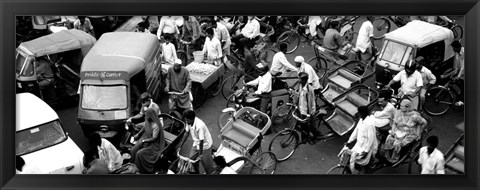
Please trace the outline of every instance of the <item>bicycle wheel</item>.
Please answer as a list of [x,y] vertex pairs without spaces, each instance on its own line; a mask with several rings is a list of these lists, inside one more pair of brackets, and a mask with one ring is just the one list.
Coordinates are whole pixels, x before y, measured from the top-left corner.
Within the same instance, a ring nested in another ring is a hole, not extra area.
[[234,75],[228,77],[224,80],[222,86],[221,84],[222,96],[226,99],[228,99],[230,95],[232,95],[237,89],[241,88],[241,85],[240,87],[236,78],[238,76],[234,74]]
[[275,135],[271,141],[270,140],[268,151],[274,153],[276,157],[278,162],[284,161],[291,157],[295,151],[299,143],[299,139],[298,135],[295,130],[290,129],[286,129],[288,130],[281,131]]
[[442,87],[437,86],[430,89],[426,92],[425,97],[425,101],[423,107],[426,112],[431,115],[441,115],[447,112],[450,107],[454,102],[453,94],[447,89]]
[[343,174],[341,175],[348,174],[352,174],[349,167],[345,166],[338,165],[333,167],[327,171],[327,174],[337,174],[335,175]]
[[421,172],[421,166],[417,161],[419,157],[418,152],[415,157],[411,160],[410,161],[408,167],[408,174],[420,174]]
[[254,161],[260,168],[256,167],[252,167],[251,171],[249,172],[252,174],[274,174],[277,166],[277,160],[275,156],[272,152],[264,152],[260,154]]
[[280,43],[285,43],[288,45],[286,54],[289,54],[294,52],[298,47],[300,42],[300,38],[299,35],[295,33],[296,32],[290,30],[283,33],[278,37],[277,41]]
[[279,107],[273,112],[273,113],[271,121],[272,123],[271,128],[275,134],[276,133],[277,133],[288,128],[289,128],[291,122],[293,117],[292,118],[292,113],[294,110],[294,106],[292,105],[283,105]]
[[222,85],[223,75],[221,75],[212,85],[212,86],[209,92],[210,92],[212,96],[217,96],[220,92],[222,88],[221,89]]
[[460,25],[456,25],[451,29],[454,35],[454,39],[460,41],[462,40],[463,36],[463,29]]
[[232,118],[233,114],[233,112],[224,112],[226,113],[221,113],[219,117],[217,123],[219,128],[219,132]]
[[192,90],[193,100],[192,105],[193,103],[193,108],[196,109],[202,106],[205,102],[207,94],[203,88],[200,84],[193,84],[192,86]]
[[374,34],[373,38],[376,39],[380,39],[384,37],[384,34],[388,33],[390,31],[391,27],[391,25],[388,19],[381,17],[374,19],[373,23],[373,34]]
[[322,78],[324,74],[328,71],[328,65],[326,60],[322,58],[313,57],[307,62],[309,64],[313,67],[317,74],[319,78]]

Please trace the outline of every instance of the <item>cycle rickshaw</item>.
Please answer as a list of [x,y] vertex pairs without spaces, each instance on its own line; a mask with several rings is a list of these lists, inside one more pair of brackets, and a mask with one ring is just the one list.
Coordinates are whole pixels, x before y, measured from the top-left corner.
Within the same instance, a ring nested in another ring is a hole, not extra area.
[[[270,118],[265,114],[251,107],[244,107],[235,113],[227,123],[220,131],[221,144],[219,148],[213,152],[213,156],[223,156],[229,166],[239,174],[274,174],[277,164],[275,155],[271,152],[262,152],[261,143],[264,135],[270,127],[271,123]],[[186,156],[182,156],[180,148],[177,152],[178,159],[177,166],[173,165],[171,169],[174,173],[183,174],[191,172],[190,165],[200,160],[193,158],[189,158]],[[249,114],[253,112],[257,114],[257,116],[266,120],[266,124],[262,128],[258,128],[242,119],[244,114]]]
[[[371,174],[380,169],[386,167],[396,168],[403,164],[408,164],[408,173],[411,174],[413,164],[417,163],[418,157],[418,152],[422,145],[423,140],[427,137],[429,133],[433,128],[432,123],[432,119],[426,114],[422,112],[419,112],[421,115],[427,122],[423,129],[419,140],[416,140],[405,146],[400,150],[400,157],[397,162],[393,163],[389,162],[384,158],[379,155],[381,144],[379,144],[379,150],[376,155],[371,156],[376,156],[380,160],[374,164],[373,157],[367,165],[363,166],[356,164],[355,168],[359,170],[361,174]],[[327,174],[353,174],[349,166],[350,156],[347,152],[344,147],[339,154],[341,162],[327,171]]]
[[[361,106],[366,106],[371,107],[375,104],[378,97],[378,92],[362,83],[353,87],[341,94],[333,100],[334,107],[333,112],[326,110],[320,106],[315,117],[315,126],[317,130],[322,132],[322,136],[316,138],[325,141],[334,137],[343,136],[351,131],[355,127],[356,121],[355,116],[357,112],[357,108]],[[282,122],[290,124],[287,128],[279,126],[278,125],[274,131],[278,131],[270,142],[268,150],[274,153],[278,160],[279,161],[284,161],[291,157],[300,144],[299,132],[304,132],[299,128],[297,128],[297,123],[306,122],[298,116],[298,108],[292,104],[288,104],[281,107],[282,113],[276,111],[276,113],[283,116]],[[291,125],[290,122],[293,117],[294,121]],[[326,128],[329,132],[324,132]]]

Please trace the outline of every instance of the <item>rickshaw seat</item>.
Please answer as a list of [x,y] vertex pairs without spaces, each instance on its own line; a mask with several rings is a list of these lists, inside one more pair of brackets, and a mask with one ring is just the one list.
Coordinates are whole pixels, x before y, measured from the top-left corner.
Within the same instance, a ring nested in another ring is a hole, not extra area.
[[355,81],[360,81],[360,77],[357,76],[353,73],[343,68],[340,68],[337,72],[337,74],[330,77],[329,76],[329,81],[330,81],[340,86],[345,89],[347,89],[351,87],[352,83],[357,82]]
[[222,136],[227,138],[231,140],[245,148],[246,147],[253,141],[254,141],[256,137],[260,132],[260,130],[249,124],[240,119],[236,119],[232,124],[232,125],[230,129],[223,132]]
[[172,133],[165,131],[164,132],[164,136],[166,141],[169,143],[173,142],[177,137],[177,136],[172,134]]
[[278,89],[280,90],[275,90],[271,92],[271,96],[274,97],[279,96],[288,95],[289,93],[287,89]]
[[346,98],[336,104],[345,111],[352,116],[354,116],[357,112],[357,108],[361,106],[365,106],[369,104],[369,102],[363,98],[358,95],[354,93],[351,93],[347,95]]
[[457,145],[454,150],[453,154],[454,154],[453,158],[448,161],[447,160],[446,167],[447,167],[462,173],[465,173],[464,168],[465,168],[464,163],[464,158],[465,160],[464,153],[464,146],[460,145]]
[[458,158],[462,160],[465,160],[464,151],[464,146],[460,145],[456,145],[458,146],[454,149],[454,155]]

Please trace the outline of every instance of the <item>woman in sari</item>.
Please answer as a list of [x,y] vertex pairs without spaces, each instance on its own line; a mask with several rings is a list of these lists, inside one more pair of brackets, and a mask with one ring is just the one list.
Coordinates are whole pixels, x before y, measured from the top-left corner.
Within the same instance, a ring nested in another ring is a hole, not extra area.
[[155,172],[155,164],[158,160],[165,146],[165,141],[163,128],[158,117],[155,112],[153,108],[148,108],[145,113],[145,127],[140,130],[133,138],[138,139],[136,144],[131,151],[132,162],[138,167],[140,173],[145,174],[150,174]]
[[385,151],[385,155],[386,159],[392,163],[396,163],[400,157],[399,153],[400,153],[401,148],[407,145],[416,140],[420,140],[422,130],[426,126],[427,122],[420,114],[420,113],[414,110],[412,102],[408,98],[402,100],[400,104],[400,111],[397,112],[393,119],[392,128],[389,132],[389,134],[383,147]]

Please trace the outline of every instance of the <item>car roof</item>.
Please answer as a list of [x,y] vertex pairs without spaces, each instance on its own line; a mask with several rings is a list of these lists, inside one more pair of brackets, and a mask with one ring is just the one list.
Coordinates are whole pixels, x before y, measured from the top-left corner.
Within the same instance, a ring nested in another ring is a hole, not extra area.
[[16,131],[19,131],[58,119],[57,113],[46,103],[42,100],[36,96],[30,93],[20,93],[16,95]]
[[452,42],[454,38],[453,33],[450,29],[437,25],[428,23],[423,21],[414,20],[406,24],[406,25],[386,34],[385,35],[385,39],[389,40],[393,40],[422,48],[426,46],[436,42],[445,40],[448,45]]
[[28,54],[37,57],[62,52],[73,50],[75,49],[88,48],[95,44],[96,40],[93,36],[80,30],[73,29],[69,30],[63,30],[56,33],[51,34],[37,38],[33,40],[21,43],[18,48]]
[[135,32],[112,32],[103,34],[94,46],[89,52],[84,59],[81,68],[81,72],[90,71],[126,71],[132,76],[144,69],[147,60],[155,50],[155,47],[159,46],[157,37],[155,35]]

